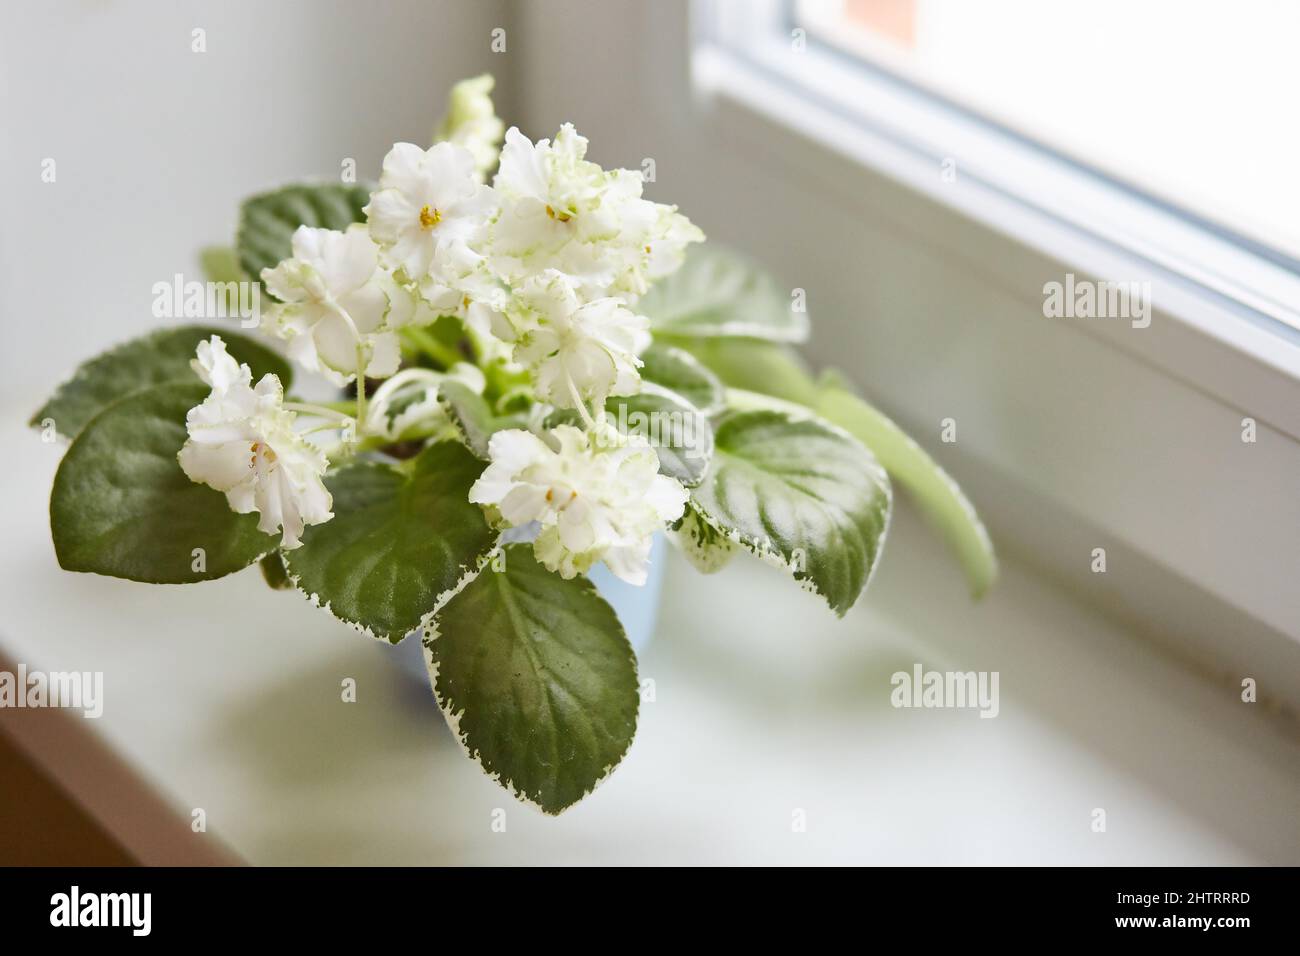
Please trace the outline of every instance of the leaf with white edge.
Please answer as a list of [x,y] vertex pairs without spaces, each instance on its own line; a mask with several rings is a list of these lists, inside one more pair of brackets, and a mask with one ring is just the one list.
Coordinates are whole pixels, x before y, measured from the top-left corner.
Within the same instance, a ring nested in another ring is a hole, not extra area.
[[488,446],[492,434],[499,430],[526,427],[526,419],[522,416],[499,416],[494,414],[483,397],[461,382],[445,381],[439,386],[438,401],[467,447],[478,459],[489,461]]
[[983,597],[997,578],[998,566],[992,542],[973,505],[952,478],[911,438],[890,419],[849,391],[834,377],[826,376],[821,384],[816,410],[821,416],[843,428],[872,450],[889,474],[911,494],[919,507],[956,553],[963,567],[973,598]]
[[716,376],[692,355],[683,349],[655,342],[639,356],[643,364],[640,372],[643,380],[654,383],[681,396],[707,415],[711,415],[721,410],[725,397],[722,384]]
[[306,530],[301,547],[284,553],[288,571],[295,585],[336,617],[371,635],[397,644],[474,574],[496,540],[479,507],[468,502],[469,489],[484,467],[457,441],[435,443],[399,467],[381,462],[354,462],[325,477],[325,484],[333,497],[334,519]]
[[133,394],[110,406],[91,420],[72,443],[56,472],[50,503],[51,529],[56,556],[62,568],[150,583],[186,583],[222,577],[254,563],[279,545],[279,538],[257,530],[258,515],[233,513],[224,494],[187,478],[176,458],[187,437],[185,414],[208,395],[208,387],[196,384],[167,384]]
[[468,754],[514,795],[555,815],[585,797],[623,759],[635,734],[639,697],[635,656],[616,615],[584,576],[566,580],[548,571],[533,558],[529,544],[505,548],[501,570],[485,570],[437,613],[425,643],[436,699]]
[[672,338],[670,343],[687,351],[715,374],[728,388],[740,388],[807,405],[816,402],[817,390],[813,377],[796,351],[786,345],[749,338],[688,339]]
[[705,574],[715,573],[728,564],[735,553],[736,547],[723,533],[703,520],[695,509],[688,503],[682,518],[669,532],[669,539],[678,546],[695,568]]
[[843,616],[866,587],[883,545],[891,512],[891,489],[884,469],[861,443],[833,426],[812,418],[801,419],[775,411],[729,412],[717,426],[714,457],[703,483],[692,492],[692,505],[708,523],[745,548],[790,571],[796,580],[824,598],[839,616]]
[[122,344],[82,364],[30,420],[31,427],[42,427],[45,420],[52,420],[57,433],[66,438],[74,438],[90,419],[111,404],[132,393],[167,383],[202,384],[189,364],[194,359],[197,345],[213,335],[220,335],[227,344],[229,354],[238,361],[249,365],[255,382],[265,373],[276,373],[287,390],[291,380],[291,369],[280,356],[251,339],[222,328],[202,326],[184,326],[160,330]]
[[730,250],[708,244],[691,247],[680,269],[657,283],[638,303],[636,311],[650,318],[652,333],[694,337],[742,336],[782,342],[801,342],[807,340],[810,330],[808,314],[795,310],[790,290],[784,289],[767,273],[748,259]]
[[300,225],[344,231],[352,223],[366,220],[362,209],[369,201],[371,186],[362,184],[318,183],[290,185],[274,191],[250,197],[241,206],[236,242],[239,265],[248,276],[259,281],[262,269],[274,267],[292,255],[291,236]]
[[727,387],[774,397],[791,405],[792,414],[817,414],[853,435],[873,452],[889,474],[914,497],[919,507],[947,542],[962,565],[973,597],[981,597],[997,578],[997,562],[992,543],[973,506],[954,481],[928,454],[887,417],[855,395],[844,379],[829,372],[816,382],[796,354],[784,346],[750,339],[684,340],[674,340],[717,374]]

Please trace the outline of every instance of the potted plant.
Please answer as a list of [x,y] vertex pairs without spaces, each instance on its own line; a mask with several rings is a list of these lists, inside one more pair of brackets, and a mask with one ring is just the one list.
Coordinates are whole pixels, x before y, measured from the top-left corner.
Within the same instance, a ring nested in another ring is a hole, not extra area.
[[[996,569],[987,537],[965,497],[919,447],[833,375],[813,380],[788,348],[808,335],[808,317],[772,279],[737,255],[714,248],[677,208],[643,199],[639,172],[603,169],[585,158],[587,142],[569,125],[535,144],[495,117],[489,76],[458,83],[433,146],[394,145],[376,184],[328,183],[291,185],[244,202],[234,250],[207,254],[209,301],[197,313],[235,311],[251,297],[257,338],[225,326],[172,326],[118,347],[82,365],[33,418],[33,425],[71,441],[54,480],[50,508],[54,549],[63,568],[156,584],[211,580],[258,564],[272,587],[292,588],[373,639],[421,642],[434,695],[467,753],[519,798],[555,814],[577,802],[620,762],[631,743],[639,710],[636,659],[616,612],[587,579],[594,569],[634,586],[646,582],[655,536],[665,531],[700,570],[715,571],[740,550],[772,561],[841,616],[859,599],[880,557],[891,512],[891,476],[908,488],[958,549],[976,594],[990,584]],[[313,373],[338,389],[327,401],[304,401],[293,392],[295,369]]]

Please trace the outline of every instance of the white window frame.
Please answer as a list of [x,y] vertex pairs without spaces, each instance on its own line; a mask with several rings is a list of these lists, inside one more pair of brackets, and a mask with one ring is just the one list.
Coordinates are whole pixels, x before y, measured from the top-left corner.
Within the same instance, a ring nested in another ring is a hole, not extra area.
[[[1216,670],[1266,667],[1300,701],[1300,340],[1285,330],[1285,275],[1251,289],[1248,271],[1199,274],[1141,237],[1119,244],[1111,233],[1124,214],[1116,195],[1103,207],[1095,192],[1072,193],[1094,222],[1072,221],[1034,197],[1016,195],[1010,164],[1001,183],[959,171],[955,184],[942,181],[939,160],[956,150],[939,120],[958,124],[966,153],[981,131],[903,89],[811,47],[796,58],[773,26],[784,13],[782,3],[669,0],[653,4],[520,4],[516,9],[531,49],[558,50],[580,35],[585,48],[623,74],[601,85],[543,53],[520,64],[523,118],[540,135],[564,118],[592,137],[597,160],[637,166],[649,152],[691,164],[692,183],[656,184],[651,195],[682,203],[715,239],[738,241],[794,285],[806,286],[815,330],[809,356],[844,369],[948,466],[972,493],[1004,554],[1020,556]],[[1102,279],[1153,279],[1152,326],[1138,331],[1119,321],[1044,319],[1042,285],[1067,273]],[[771,183],[771,223],[735,193],[740,182]],[[958,444],[939,444],[939,421],[958,418]],[[1239,434],[1243,417],[1257,420],[1258,441],[1243,447]],[[1090,571],[1091,548],[1108,548],[1107,574]],[[1049,159],[1028,149],[1008,163]],[[836,271],[848,248],[862,256]],[[871,313],[866,325],[848,304]]]

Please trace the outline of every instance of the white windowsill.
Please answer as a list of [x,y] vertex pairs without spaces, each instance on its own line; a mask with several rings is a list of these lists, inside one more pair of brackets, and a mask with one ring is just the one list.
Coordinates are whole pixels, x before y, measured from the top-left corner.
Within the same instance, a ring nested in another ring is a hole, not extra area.
[[[53,740],[26,736],[37,760],[128,846],[151,863],[202,859],[201,846],[257,864],[674,863],[1296,864],[1300,857],[1293,798],[1300,785],[1300,745],[1230,690],[1208,685],[1013,562],[988,602],[970,607],[957,570],[906,508],[899,515],[881,571],[861,603],[842,622],[776,571],[745,557],[714,577],[701,577],[673,554],[658,634],[642,661],[642,676],[655,679],[657,702],[643,706],[637,739],[623,766],[586,802],[557,820],[516,804],[463,756],[423,687],[385,657],[394,652],[333,621],[296,594],[268,590],[256,570],[194,587],[151,587],[58,569],[41,501],[57,465],[58,449],[39,445],[19,459],[4,509],[9,544],[0,556],[0,656],[46,670],[104,670],[104,716],[64,721],[66,730],[107,746],[142,790],[124,794],[101,767],[89,768]],[[919,662],[928,668],[1000,671],[1000,715],[988,721],[969,711],[894,710],[889,703],[890,675]],[[182,849],[177,835],[197,806],[205,809],[209,830]],[[9,423],[0,438],[32,445],[35,436]],[[342,678],[357,679],[358,703],[340,701]],[[25,724],[0,710],[0,722],[22,742]],[[1091,832],[1092,810],[1106,809],[1107,833]],[[807,833],[790,832],[795,808],[806,812]],[[495,808],[506,809],[507,833],[491,830]]]

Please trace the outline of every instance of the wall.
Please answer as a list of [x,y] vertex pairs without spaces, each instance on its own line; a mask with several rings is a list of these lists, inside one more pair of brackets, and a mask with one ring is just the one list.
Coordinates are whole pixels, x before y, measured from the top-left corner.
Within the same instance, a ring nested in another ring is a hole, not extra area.
[[[384,0],[380,2],[235,0],[220,3],[65,0],[15,5],[6,11],[6,28],[0,35],[0,165],[9,205],[7,227],[0,231],[0,317],[6,338],[0,354],[0,402],[34,411],[51,387],[85,357],[159,324],[151,312],[153,284],[180,272],[196,278],[198,248],[232,240],[239,200],[254,192],[308,176],[337,178],[343,157],[355,158],[359,177],[376,176],[385,151],[396,140],[427,142],[451,81],[483,71],[495,71],[509,102],[508,58],[489,52],[490,29],[503,22],[505,4],[496,0]],[[57,181],[41,182],[42,159],[55,158]],[[206,53],[191,52],[193,29],[206,30]]]

